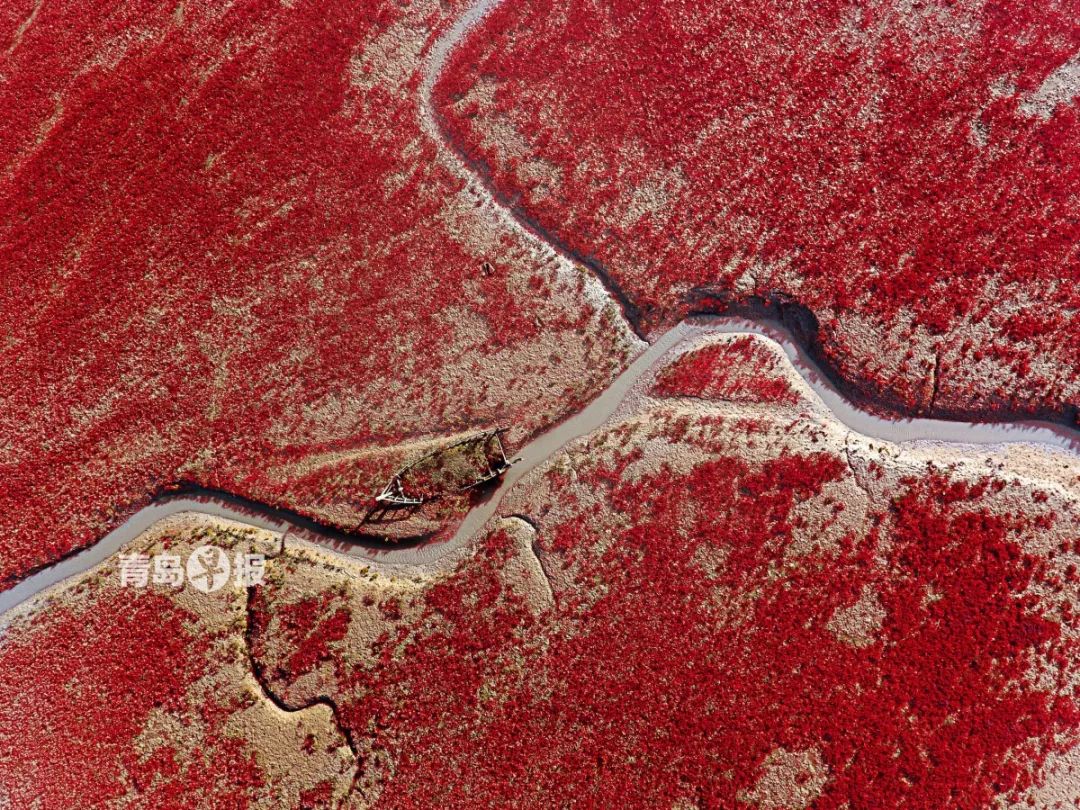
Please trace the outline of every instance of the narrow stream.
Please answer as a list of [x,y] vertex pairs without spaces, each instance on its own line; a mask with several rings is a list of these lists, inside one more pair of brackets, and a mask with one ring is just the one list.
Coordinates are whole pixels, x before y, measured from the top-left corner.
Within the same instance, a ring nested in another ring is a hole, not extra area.
[[[862,435],[895,443],[938,442],[952,445],[989,446],[1018,443],[1039,444],[1070,453],[1080,453],[1080,434],[1067,428],[1038,422],[970,423],[918,418],[897,419],[878,416],[862,409],[844,397],[784,327],[769,321],[719,316],[694,318],[675,327],[646,348],[620,376],[584,409],[533,440],[516,454],[519,458],[488,498],[471,510],[451,540],[408,547],[378,547],[324,536],[275,510],[239,506],[214,498],[166,497],[140,510],[94,545],[34,574],[0,596],[0,630],[5,625],[8,613],[46,589],[101,564],[159,520],[180,512],[199,512],[298,537],[353,559],[391,568],[429,567],[468,543],[496,513],[504,494],[529,472],[543,463],[568,443],[599,428],[615,412],[641,376],[682,341],[705,334],[746,333],[761,334],[779,343],[798,372],[842,424]],[[429,50],[421,91],[421,117],[424,129],[441,144],[445,144],[429,101],[433,84],[455,44],[500,1],[479,0]],[[469,171],[448,147],[444,151],[466,178]]]
[[0,595],[0,614],[6,613],[46,589],[70,577],[77,576],[105,561],[159,520],[180,512],[199,512],[278,532],[286,532],[352,559],[390,568],[428,567],[469,542],[496,513],[504,494],[529,472],[539,466],[569,443],[596,430],[614,414],[638,380],[669,352],[684,341],[701,335],[751,333],[763,335],[780,344],[796,369],[841,424],[866,436],[895,443],[936,442],[976,447],[1023,443],[1047,446],[1063,452],[1080,453],[1080,438],[1066,428],[1027,422],[1005,423],[968,423],[929,419],[894,419],[873,415],[845,399],[787,332],[777,324],[726,317],[707,317],[681,323],[654,342],[586,408],[544,433],[520,450],[516,461],[490,496],[470,511],[451,540],[409,547],[375,546],[325,537],[271,509],[246,508],[209,497],[167,497],[140,510],[94,545],[81,552],[36,573]]

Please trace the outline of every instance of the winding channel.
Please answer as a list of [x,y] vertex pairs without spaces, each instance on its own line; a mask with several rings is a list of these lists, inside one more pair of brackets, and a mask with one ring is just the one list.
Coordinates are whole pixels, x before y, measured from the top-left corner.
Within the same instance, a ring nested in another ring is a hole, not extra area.
[[[573,441],[592,432],[613,416],[639,379],[685,342],[705,335],[753,333],[766,336],[780,345],[797,371],[839,423],[860,434],[893,443],[945,443],[951,446],[990,447],[1017,444],[1037,445],[1075,455],[1080,453],[1080,433],[1064,426],[1032,421],[1001,423],[962,422],[922,418],[897,419],[876,415],[860,408],[844,396],[784,326],[774,321],[705,315],[685,321],[644,347],[635,360],[587,407],[535,438],[518,452],[519,459],[485,500],[471,509],[451,540],[406,547],[355,542],[330,534],[297,516],[216,494],[166,496],[141,509],[93,545],[31,575],[0,595],[0,630],[37,595],[67,579],[77,577],[104,562],[160,520],[182,512],[199,512],[279,533],[332,550],[345,558],[403,571],[432,567],[469,543],[496,514],[503,496],[523,477]],[[454,46],[501,0],[478,0],[429,50],[420,90],[422,126],[443,148],[447,158],[468,181],[477,180],[440,131],[431,103],[432,87]],[[527,227],[489,194],[487,202],[530,239],[544,240],[542,235]],[[557,249],[546,243],[544,250]]]

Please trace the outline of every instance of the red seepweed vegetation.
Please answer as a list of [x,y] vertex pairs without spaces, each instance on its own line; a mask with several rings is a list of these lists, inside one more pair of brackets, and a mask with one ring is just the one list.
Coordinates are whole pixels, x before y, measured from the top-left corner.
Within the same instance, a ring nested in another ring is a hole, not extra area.
[[0,318],[8,327],[1,345],[0,587],[96,538],[163,487],[179,482],[222,489],[350,526],[384,480],[381,465],[349,454],[413,439],[510,424],[518,441],[563,416],[600,389],[622,361],[623,347],[582,298],[582,282],[537,261],[524,240],[478,209],[418,123],[419,66],[428,46],[460,9],[429,4],[245,1],[234,4],[125,2],[89,12],[81,3],[59,2],[0,17],[0,103],[9,112],[0,123],[0,268]]
[[694,309],[750,308],[779,296],[813,312],[823,357],[861,394],[890,408],[987,416],[1025,412],[1068,418],[1080,402],[1080,270],[1075,248],[1080,235],[1075,187],[1080,177],[1080,109],[1075,64],[1080,38],[1075,7],[1051,0],[911,5],[897,2],[664,3],[527,0],[500,4],[455,54],[435,91],[449,134],[488,174],[497,191],[576,254],[593,258],[628,299],[644,330],[656,330]]
[[229,733],[224,724],[241,706],[236,695],[212,689],[197,709],[204,730],[185,729],[188,734],[200,735],[200,749],[193,758],[183,739],[144,736],[159,718],[191,713],[192,685],[212,675],[220,662],[208,653],[215,639],[190,631],[197,618],[161,594],[119,591],[77,608],[61,606],[40,617],[31,629],[0,646],[0,761],[0,789],[12,806],[58,810],[122,801],[133,792],[147,795],[157,808],[188,808],[194,796],[211,808],[246,808],[252,791],[264,786],[265,776],[247,742]]
[[[1067,539],[1075,512],[1058,515],[1062,500],[1005,474],[978,474],[871,461],[860,484],[841,437],[830,439],[811,417],[794,425],[782,409],[747,423],[725,418],[722,390],[715,408],[658,399],[644,416],[602,429],[568,451],[514,497],[512,510],[537,517],[534,547],[553,600],[541,611],[508,574],[528,552],[504,529],[495,529],[459,569],[383,609],[376,597],[347,594],[352,626],[367,628],[377,612],[385,626],[370,642],[323,644],[340,611],[339,593],[299,630],[304,667],[292,669],[297,652],[282,644],[276,622],[302,591],[286,581],[258,593],[261,623],[254,648],[276,668],[275,688],[303,691],[310,655],[324,659],[318,689],[332,696],[367,756],[362,783],[376,806],[606,806],[614,795],[629,806],[810,806],[820,808],[936,807],[978,810],[1002,800],[1025,801],[1046,778],[1052,762],[1080,739],[1074,685],[1077,663],[1076,538]],[[669,380],[712,381],[747,348],[738,339],[676,357]],[[805,795],[784,794],[794,782]]]
[[[424,596],[422,621],[385,632],[367,651],[377,663],[365,666],[340,649],[332,653],[342,717],[371,748],[394,763],[393,776],[380,783],[381,807],[426,804],[492,806],[576,801],[599,807],[616,794],[632,806],[655,806],[695,797],[702,807],[729,807],[758,782],[775,751],[813,752],[827,774],[814,808],[918,806],[984,808],[1001,795],[1019,795],[1036,783],[1044,757],[1074,743],[1079,719],[1066,675],[1075,668],[1075,645],[1062,639],[1060,617],[1049,618],[1029,587],[1050,581],[1046,562],[1025,552],[1011,536],[1032,530],[1031,520],[1009,522],[983,511],[976,488],[932,476],[915,482],[859,536],[848,536],[836,557],[818,554],[774,573],[793,537],[793,510],[842,474],[843,462],[825,455],[782,457],[756,468],[738,457],[718,458],[680,480],[667,473],[633,485],[617,484],[610,496],[629,524],[603,544],[583,519],[551,526],[543,548],[573,570],[572,590],[558,592],[556,608],[538,619],[497,578],[512,549],[506,535],[493,535],[474,564]],[[838,641],[829,619],[855,604],[869,587],[883,615],[874,640],[857,647]],[[703,576],[700,559],[721,554],[723,569]],[[690,507],[699,518],[680,527],[678,514]],[[279,671],[285,684],[303,672]],[[446,739],[470,741],[447,748]]]
[[651,392],[662,397],[691,397],[738,402],[751,402],[793,405],[800,401],[800,395],[779,370],[787,363],[766,344],[753,336],[745,335],[726,343],[707,345],[682,354],[660,372]]

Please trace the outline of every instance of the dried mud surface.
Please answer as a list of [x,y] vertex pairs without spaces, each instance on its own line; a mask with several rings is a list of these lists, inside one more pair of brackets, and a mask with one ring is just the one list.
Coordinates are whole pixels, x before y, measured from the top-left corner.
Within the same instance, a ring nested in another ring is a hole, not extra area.
[[360,526],[373,497],[396,467],[452,436],[505,425],[511,447],[569,415],[595,396],[641,347],[591,275],[521,233],[448,158],[424,127],[416,95],[430,44],[462,13],[460,4],[242,3],[120,3],[91,14],[78,2],[49,2],[0,18],[0,100],[11,113],[0,124],[0,369],[0,588],[99,537],[172,484],[209,486],[311,516],[341,528],[408,536],[449,530],[471,503],[465,498],[437,506],[407,526]]
[[[451,565],[401,575],[372,563],[362,565],[291,538],[269,563],[265,585],[229,598],[247,609],[243,637],[257,681],[277,706],[329,708],[355,767],[326,793],[347,807],[601,806],[615,794],[630,806],[790,808],[917,806],[1051,808],[1080,800],[1080,779],[1072,769],[1080,722],[1076,711],[1080,465],[1071,455],[1030,446],[978,449],[922,443],[898,445],[866,438],[837,423],[772,341],[755,335],[700,335],[676,347],[634,389],[608,423],[565,448],[507,492],[497,515]],[[23,647],[35,624],[59,615],[47,598],[0,641],[0,659]],[[74,584],[69,591],[94,593],[94,586]],[[196,602],[180,593],[160,600]]]
[[1074,5],[1060,2],[912,2],[666,3],[525,0],[499,4],[455,53],[436,87],[436,104],[450,139],[524,224],[598,271],[642,333],[656,334],[691,311],[754,312],[764,305],[792,316],[806,343],[848,383],[852,396],[895,412],[984,419],[1034,415],[1076,424],[1080,393],[1080,275],[1075,187],[1080,159],[1080,30]]
[[[1075,36],[1062,8],[838,6],[685,9],[503,4],[464,42],[437,86],[438,122],[425,99],[464,4],[242,3],[120,4],[89,20],[78,5],[29,3],[0,12],[0,92],[14,112],[0,124],[0,258],[12,282],[2,288],[4,385],[0,395],[0,580],[8,584],[96,538],[153,495],[176,485],[216,488],[345,529],[359,529],[372,495],[400,465],[479,430],[507,424],[511,449],[584,408],[644,349],[631,327],[650,335],[693,310],[774,308],[864,400],[902,412],[1073,417],[1077,364],[1071,198],[1059,195],[1075,168]],[[691,332],[642,375],[609,418],[516,477],[480,530],[402,564],[349,558],[303,538],[203,514],[172,514],[122,549],[183,554],[204,542],[268,555],[265,583],[204,594],[190,587],[121,588],[116,556],[26,602],[0,625],[0,807],[295,808],[610,806],[692,808],[1055,808],[1080,805],[1078,682],[1080,467],[1075,455],[1037,446],[878,441],[842,425],[774,343],[763,336]],[[446,539],[477,499],[460,496],[363,530],[409,543],[421,534]],[[697,67],[727,42],[728,75],[702,88]],[[873,154],[819,141],[843,119]],[[447,153],[440,124],[464,153]]]

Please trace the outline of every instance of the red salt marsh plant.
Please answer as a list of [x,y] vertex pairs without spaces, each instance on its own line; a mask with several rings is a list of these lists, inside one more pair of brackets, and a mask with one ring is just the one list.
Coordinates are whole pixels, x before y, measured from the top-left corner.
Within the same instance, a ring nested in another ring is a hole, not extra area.
[[[247,593],[231,585],[212,594],[183,589],[123,587],[115,560],[56,590],[26,618],[15,619],[0,633],[0,797],[12,807],[51,810],[106,806],[168,810],[195,807],[222,810],[281,807],[327,808],[339,806],[352,776],[352,756],[327,707],[285,713],[262,691],[251,670],[245,638]],[[213,519],[189,516],[170,519],[170,532],[151,528],[144,549],[169,548],[182,554],[203,543],[226,547],[239,536],[223,531]]]
[[795,304],[816,317],[796,324],[856,393],[893,409],[988,417],[1032,413],[1071,419],[1080,400],[1080,270],[1076,255],[1080,122],[1076,62],[1080,37],[1074,5],[1052,1],[912,5],[898,2],[665,3],[528,0],[500,4],[454,55],[435,92],[446,130],[525,219],[595,265],[622,294],[642,330],[654,333],[692,310],[755,310],[763,299]]
[[705,346],[680,356],[660,373],[652,390],[655,395],[670,397],[693,397],[740,402],[779,403],[793,405],[801,399],[789,381],[775,371],[788,362],[761,340],[747,334],[730,342]]
[[[297,699],[331,695],[367,755],[360,785],[375,806],[607,806],[615,795],[630,806],[875,808],[895,807],[979,808],[1033,799],[1080,737],[1073,682],[1077,660],[1075,499],[1008,472],[938,467],[919,456],[892,456],[805,412],[793,422],[790,407],[765,408],[752,424],[730,417],[726,389],[713,401],[662,398],[573,444],[513,493],[503,509],[529,518],[499,523],[455,571],[392,586],[370,575],[334,591],[333,601],[304,622],[301,650],[323,657],[317,686],[289,668],[295,650],[280,640],[286,614],[312,600],[290,577],[302,577],[303,565],[258,593],[257,654],[279,673],[274,685]],[[713,380],[748,347],[739,338],[675,358],[668,370],[696,369],[692,379]],[[342,603],[352,614],[343,642],[322,646]],[[393,589],[393,606],[383,611],[379,588]],[[785,379],[765,371],[761,383]],[[768,384],[757,402],[769,404]]]
[[523,239],[478,208],[418,124],[418,71],[427,47],[461,9],[428,4],[286,3],[245,0],[238,3],[49,3],[0,15],[0,104],[10,112],[0,124],[0,320],[9,326],[0,344],[0,535],[0,587],[98,537],[163,487],[177,482],[215,487],[347,525],[364,510],[349,507],[385,484],[381,470],[360,466],[343,476],[300,469],[304,459],[509,424],[519,441],[566,415],[601,389],[623,362],[627,344],[584,298],[584,280],[537,256]]
[[[424,593],[421,620],[408,626],[389,620],[386,631],[363,650],[339,649],[327,656],[339,673],[335,695],[345,719],[393,773],[377,775],[382,806],[442,805],[527,806],[620,795],[633,806],[653,806],[697,795],[705,807],[725,807],[755,789],[776,752],[812,752],[815,807],[986,807],[1000,795],[1019,795],[1037,782],[1044,757],[1076,742],[1077,712],[1063,680],[1075,665],[1075,647],[1030,588],[1048,582],[1046,562],[1024,552],[1009,535],[1033,530],[984,513],[973,490],[938,477],[912,482],[890,512],[877,514],[834,555],[818,553],[775,570],[794,539],[793,511],[843,474],[844,462],[826,454],[781,458],[757,467],[735,457],[715,459],[683,479],[662,475],[611,492],[628,526],[605,541],[587,514],[545,528],[548,565],[569,564],[574,575],[556,595],[556,607],[537,618],[498,577],[513,549],[507,537],[496,534],[455,578]],[[676,530],[678,513],[690,499],[701,518]],[[725,561],[711,576],[703,573],[700,561],[712,555]],[[341,615],[336,612],[313,627],[314,640]],[[314,654],[321,642],[304,642],[297,654]],[[263,609],[280,610],[271,596]],[[447,749],[446,739],[469,741]]]

